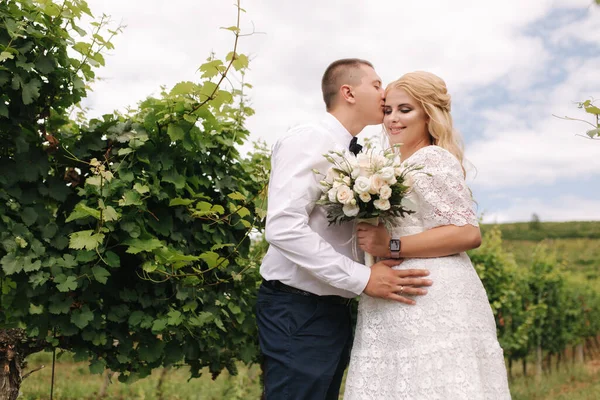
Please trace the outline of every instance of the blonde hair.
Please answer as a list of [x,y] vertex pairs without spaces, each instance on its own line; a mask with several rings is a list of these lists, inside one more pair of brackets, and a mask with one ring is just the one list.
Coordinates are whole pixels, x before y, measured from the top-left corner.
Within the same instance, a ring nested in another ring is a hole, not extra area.
[[404,75],[397,80],[392,82],[387,86],[385,91],[386,95],[391,89],[402,89],[419,103],[429,117],[428,128],[432,143],[447,150],[459,160],[464,174],[466,177],[466,171],[464,167],[464,151],[460,133],[454,128],[451,113],[451,96],[448,94],[445,82],[439,77],[434,74],[423,71],[416,71]]

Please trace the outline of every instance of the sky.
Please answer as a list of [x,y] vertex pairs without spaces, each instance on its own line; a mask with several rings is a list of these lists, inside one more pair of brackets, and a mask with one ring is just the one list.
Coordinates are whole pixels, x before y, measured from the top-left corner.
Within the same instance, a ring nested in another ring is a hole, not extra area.
[[[371,60],[385,85],[409,71],[422,70],[433,72],[445,80],[452,98],[452,115],[465,144],[469,184],[484,222],[530,221],[534,213],[543,221],[600,220],[600,142],[581,137],[590,127],[584,123],[556,118],[566,116],[593,121],[575,102],[600,97],[600,7],[593,5],[593,0],[429,0],[425,1],[401,0],[242,0],[242,33],[255,33],[241,38],[237,50],[251,57],[250,69],[244,80],[254,86],[247,93],[256,114],[246,121],[252,140],[262,139],[270,146],[293,125],[321,119],[325,111],[319,85],[325,67],[338,58],[355,57]],[[179,81],[200,79],[197,69],[213,51],[222,58],[233,49],[234,34],[219,27],[235,25],[237,12],[233,0],[87,0],[94,15],[109,14],[114,23],[126,25],[125,31],[113,40],[115,47],[106,57],[106,66],[96,73],[100,78],[83,104],[90,109],[89,118],[134,106],[147,96],[159,94],[161,84],[171,87]],[[380,134],[381,126],[367,127],[358,138]]]

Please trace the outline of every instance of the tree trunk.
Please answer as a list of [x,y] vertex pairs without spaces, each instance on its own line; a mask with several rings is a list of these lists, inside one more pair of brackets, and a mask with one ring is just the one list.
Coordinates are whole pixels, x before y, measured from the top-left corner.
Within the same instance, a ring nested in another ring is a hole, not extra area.
[[11,328],[10,330],[0,330],[0,400],[14,400],[18,397],[22,381],[22,370],[24,367],[24,357],[20,352],[20,346],[18,346],[19,337]]
[[161,372],[157,386],[156,392],[157,398],[159,400],[164,400],[164,395],[162,386],[166,377],[168,371],[168,367],[164,367]]
[[0,400],[14,400],[18,397],[23,379],[32,373],[30,372],[23,377],[23,371],[26,365],[25,359],[29,355],[40,351],[44,349],[44,343],[34,341],[28,338],[23,329],[0,329]]
[[560,368],[560,364],[562,357],[562,352],[559,351],[557,354],[556,368],[556,372],[559,372]]
[[525,358],[523,358],[522,361],[523,376],[527,377],[527,362]]
[[598,354],[599,353],[597,348],[595,346],[594,341],[592,337],[590,337],[585,339],[586,346],[592,359],[596,357]]
[[508,377],[511,382],[513,379],[513,359],[511,358],[509,358],[508,363]]
[[545,360],[545,366],[544,370],[547,374],[551,373],[551,369],[552,353],[549,352],[546,357]]
[[539,344],[536,348],[536,373],[535,375],[537,380],[541,379],[543,374],[543,370],[542,366],[543,360],[543,353],[542,348]]
[[111,379],[114,374],[114,372],[109,369],[107,369],[103,382],[103,383],[98,394],[99,399],[100,398],[104,398],[106,396],[108,388],[111,382]]
[[583,348],[583,344],[579,344],[575,346],[574,358],[574,362],[581,363],[585,362],[584,361],[584,355]]

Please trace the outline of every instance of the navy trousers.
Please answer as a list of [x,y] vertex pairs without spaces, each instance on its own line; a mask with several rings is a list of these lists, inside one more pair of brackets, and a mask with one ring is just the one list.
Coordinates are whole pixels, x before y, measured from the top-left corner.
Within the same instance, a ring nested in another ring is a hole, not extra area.
[[263,367],[264,399],[269,400],[338,400],[339,392],[342,378],[349,361],[350,350],[352,343],[352,330],[350,306],[341,304],[334,304],[323,300],[316,296],[309,297],[275,290],[261,285],[259,290],[256,309],[260,348],[263,355]]

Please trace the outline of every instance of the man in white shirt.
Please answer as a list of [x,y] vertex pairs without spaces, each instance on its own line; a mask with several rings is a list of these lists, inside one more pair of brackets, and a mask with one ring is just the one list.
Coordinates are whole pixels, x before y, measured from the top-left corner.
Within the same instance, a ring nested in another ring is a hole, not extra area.
[[[270,245],[260,269],[263,281],[258,294],[257,317],[261,350],[263,354],[264,394],[267,400],[292,399],[337,400],[343,373],[347,365],[352,338],[352,328],[349,304],[352,298],[362,293],[414,305],[415,301],[400,294],[421,295],[427,292],[420,287],[431,285],[431,281],[423,278],[429,272],[421,270],[394,270],[390,267],[399,264],[400,260],[386,260],[369,267],[352,259],[353,224],[329,225],[324,208],[315,204],[321,194],[318,176],[314,175],[313,168],[325,173],[329,166],[323,155],[330,150],[348,150],[352,139],[368,125],[381,124],[383,117],[384,92],[380,78],[368,61],[357,59],[344,59],[333,62],[326,70],[321,83],[327,111],[322,122],[294,127],[279,138],[273,149],[266,228],[266,238]],[[356,149],[355,139],[352,148]]]

